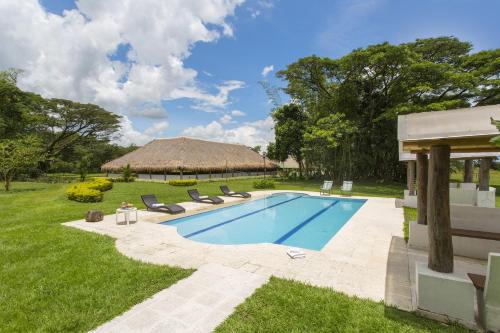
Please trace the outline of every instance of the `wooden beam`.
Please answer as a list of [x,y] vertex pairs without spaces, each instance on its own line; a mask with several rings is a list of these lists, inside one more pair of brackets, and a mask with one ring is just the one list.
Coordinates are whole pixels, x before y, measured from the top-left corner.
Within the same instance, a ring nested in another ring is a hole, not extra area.
[[451,152],[500,152],[500,146],[495,146],[490,142],[491,136],[476,136],[474,137],[461,137],[457,138],[435,139],[429,139],[410,141],[404,141],[402,144],[402,150],[405,152],[410,152],[415,153],[420,151],[429,150],[431,146],[438,145],[446,145],[450,146]]
[[465,160],[464,163],[464,180],[463,178],[464,183],[472,183],[473,181],[473,160]]
[[417,224],[427,225],[427,198],[428,176],[428,158],[426,153],[418,153],[416,157],[417,159],[416,164],[417,162]]
[[430,153],[427,212],[428,224],[429,253],[428,260],[428,267],[433,270],[439,272],[448,273],[453,272],[453,253],[452,238],[450,217],[449,186],[450,154],[450,147],[446,145],[437,145],[431,147]]
[[480,160],[479,177],[479,190],[482,191],[488,191],[489,189],[490,171],[492,159],[490,158],[484,158]]

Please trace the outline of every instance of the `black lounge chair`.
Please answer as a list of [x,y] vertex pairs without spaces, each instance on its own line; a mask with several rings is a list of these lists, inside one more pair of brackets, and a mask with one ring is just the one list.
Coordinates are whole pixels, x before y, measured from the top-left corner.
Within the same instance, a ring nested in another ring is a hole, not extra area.
[[230,191],[230,190],[227,185],[223,185],[219,187],[225,196],[234,197],[250,198],[251,196],[251,194],[246,192],[236,192]]
[[190,197],[196,202],[205,203],[216,204],[220,204],[224,202],[224,200],[219,197],[215,196],[200,196],[200,195],[197,189],[191,189],[187,191]]
[[152,194],[149,194],[145,195],[141,195],[141,198],[148,211],[151,210],[151,211],[164,212],[172,214],[177,214],[186,212],[185,211],[185,210],[182,206],[175,204],[167,204],[169,205],[160,204],[157,200],[156,196]]

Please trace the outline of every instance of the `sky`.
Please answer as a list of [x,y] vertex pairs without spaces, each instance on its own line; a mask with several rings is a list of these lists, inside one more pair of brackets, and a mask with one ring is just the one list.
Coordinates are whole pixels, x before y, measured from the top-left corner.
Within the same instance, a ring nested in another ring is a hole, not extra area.
[[[274,86],[283,87],[287,84],[276,77],[276,72],[302,57],[314,54],[334,58],[347,54],[354,49],[387,41],[396,44],[429,37],[454,36],[473,43],[475,51],[500,48],[500,1],[496,0],[309,0],[78,0],[0,0],[0,71],[12,67],[24,70],[18,83],[21,88],[38,93],[47,98],[56,97],[97,104],[122,116],[120,131],[114,140],[121,145],[144,144],[155,138],[185,136],[228,142],[264,146],[273,139],[273,122],[269,115],[272,107],[259,83],[265,81]],[[289,99],[283,94],[282,103]]]

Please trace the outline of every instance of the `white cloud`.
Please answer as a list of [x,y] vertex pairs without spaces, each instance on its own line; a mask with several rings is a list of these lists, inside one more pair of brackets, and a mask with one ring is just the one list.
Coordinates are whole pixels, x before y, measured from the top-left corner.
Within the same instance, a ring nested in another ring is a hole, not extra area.
[[262,71],[261,73],[263,77],[265,77],[271,72],[274,70],[274,65],[268,65],[270,66],[265,66]]
[[[19,82],[22,88],[39,93],[46,97],[58,97],[99,104],[109,110],[124,115],[140,115],[145,117],[158,118],[163,116],[160,111],[162,101],[178,98],[178,91],[191,91],[202,106],[227,105],[230,91],[236,89],[232,80],[221,85],[218,94],[212,95],[199,88],[196,81],[197,71],[184,67],[184,60],[189,56],[194,43],[215,41],[223,36],[233,36],[233,30],[226,20],[244,0],[159,1],[155,0],[109,0],[105,1],[81,0],[76,2],[78,8],[66,11],[60,16],[47,12],[37,0],[1,0],[0,5],[2,16],[0,23],[0,69],[11,67],[19,68],[25,71]],[[110,59],[120,45],[128,45],[129,51],[124,62]],[[132,137],[142,140],[140,136],[133,133]],[[128,129],[132,128],[132,124],[128,122]]]
[[220,119],[219,117],[219,122],[223,124],[228,124],[232,122],[233,120],[232,121],[232,116],[227,114],[225,115],[223,115]]
[[232,116],[237,117],[245,116],[246,115],[243,111],[237,110],[232,110],[231,113]]
[[236,127],[226,130],[220,122],[214,121],[205,126],[196,126],[187,128],[183,131],[183,135],[205,139],[233,143],[237,143],[244,144],[248,146],[253,146],[260,145],[264,147],[270,142],[274,140],[274,130],[273,132],[274,123],[271,117],[264,118],[266,119],[253,122],[248,122]]
[[132,123],[128,117],[124,116],[121,120],[121,130],[119,135],[115,138],[115,142],[121,145],[126,146],[132,144],[136,144],[141,145],[145,144],[153,139],[153,137],[147,134],[142,133],[134,129]]
[[218,93],[214,95],[209,94],[196,88],[177,89],[172,95],[178,98],[189,98],[196,101],[192,108],[207,112],[215,112],[226,107],[230,104],[229,95],[231,91],[243,88],[246,84],[242,81],[234,80],[228,80],[216,86]]
[[161,136],[168,127],[169,125],[170,124],[166,121],[163,121],[155,123],[153,125],[147,128],[144,132],[144,134],[156,137]]

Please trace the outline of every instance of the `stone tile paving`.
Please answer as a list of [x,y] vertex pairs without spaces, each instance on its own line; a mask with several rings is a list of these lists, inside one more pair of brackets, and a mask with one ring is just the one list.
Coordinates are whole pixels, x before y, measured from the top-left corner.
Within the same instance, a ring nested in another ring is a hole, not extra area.
[[135,306],[126,312],[94,330],[95,333],[107,333],[118,332],[122,333],[143,332],[210,332],[232,313],[235,307],[253,293],[256,288],[267,282],[268,278],[261,275],[227,267],[216,264],[205,264],[189,277],[178,282],[170,287],[159,292],[149,299]]

